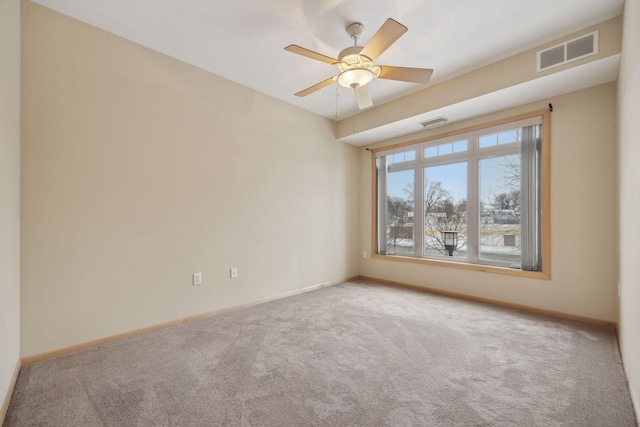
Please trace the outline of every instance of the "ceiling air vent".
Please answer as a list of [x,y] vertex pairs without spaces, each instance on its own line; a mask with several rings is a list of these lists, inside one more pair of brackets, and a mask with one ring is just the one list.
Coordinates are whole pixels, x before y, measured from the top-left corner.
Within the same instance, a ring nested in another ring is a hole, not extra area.
[[598,53],[598,31],[593,32],[568,41],[562,44],[537,52],[537,72],[538,72],[596,54]]
[[443,117],[440,117],[428,120],[418,123],[423,126],[424,129],[430,129],[445,125],[448,122],[447,118]]

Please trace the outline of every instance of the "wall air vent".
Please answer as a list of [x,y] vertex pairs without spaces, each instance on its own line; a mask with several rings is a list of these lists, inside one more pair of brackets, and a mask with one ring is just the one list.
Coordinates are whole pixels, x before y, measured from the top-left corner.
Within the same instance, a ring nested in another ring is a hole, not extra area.
[[598,54],[598,30],[568,41],[562,44],[551,47],[537,52],[537,72],[543,71],[551,68],[593,55]]
[[418,123],[423,126],[424,129],[430,129],[445,125],[447,123],[448,119],[444,117],[440,117],[428,120]]

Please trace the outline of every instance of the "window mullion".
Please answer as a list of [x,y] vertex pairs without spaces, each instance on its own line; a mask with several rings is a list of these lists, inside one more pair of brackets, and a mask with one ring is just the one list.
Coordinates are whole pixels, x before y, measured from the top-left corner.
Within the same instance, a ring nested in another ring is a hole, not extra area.
[[376,197],[377,213],[376,217],[377,225],[377,233],[376,252],[379,254],[387,254],[387,185],[388,169],[385,157],[379,157],[376,162],[377,172],[377,186]]
[[[479,189],[479,159],[476,153],[468,159],[467,188],[467,256],[469,261],[476,262],[479,260],[479,220],[480,216]],[[469,140],[471,147],[477,147],[478,141],[477,137]]]
[[[424,243],[425,231],[424,222],[425,216],[424,193],[424,166],[416,166],[414,173],[414,235],[415,257],[424,257]],[[418,153],[420,158],[422,158],[422,154]]]

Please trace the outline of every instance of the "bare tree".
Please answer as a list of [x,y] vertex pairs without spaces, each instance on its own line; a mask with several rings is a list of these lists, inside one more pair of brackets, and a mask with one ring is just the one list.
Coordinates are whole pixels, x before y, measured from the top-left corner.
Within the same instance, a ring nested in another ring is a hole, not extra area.
[[508,190],[497,194],[491,193],[486,196],[483,206],[491,209],[488,216],[493,221],[489,222],[483,222],[480,229],[480,234],[481,244],[489,246],[497,245],[495,239],[504,239],[504,245],[507,246],[507,236],[510,236],[510,246],[515,245],[513,250],[515,254],[520,248],[515,236],[520,234],[521,193],[520,184],[521,175],[520,154],[501,157],[497,163],[502,172],[501,189]]
[[506,187],[513,191],[520,191],[521,173],[521,158],[520,154],[513,156],[507,156],[503,157],[501,163],[498,165],[505,167],[506,171],[503,177]]
[[412,222],[414,218],[409,214],[413,212],[413,201],[399,197],[387,196],[387,225],[388,229],[387,238],[387,247],[392,247],[395,252],[399,240],[408,238],[408,227]]
[[[455,201],[450,192],[444,188],[442,183],[437,181],[427,181],[425,187],[424,203],[425,227],[424,231],[425,235],[424,243],[426,248],[433,249],[445,255],[448,253],[444,246],[443,231],[458,231],[458,248],[466,243],[467,206],[466,199]],[[408,237],[408,226],[414,222],[408,213],[413,211],[414,201],[414,184],[410,183],[403,189],[407,196],[406,198],[388,196],[387,222],[388,226],[388,247],[396,248],[398,240]]]
[[490,205],[495,209],[502,210],[510,210],[519,211],[520,205],[520,189],[516,190],[513,190],[508,193],[501,193],[493,196],[493,200]]
[[502,177],[502,186],[509,191],[497,194],[490,192],[481,204],[482,208],[489,207],[494,210],[502,211],[509,210],[513,211],[515,215],[519,218],[520,214],[520,183],[521,175],[520,155],[505,156],[496,164],[504,170]]
[[436,181],[426,182],[425,199],[425,247],[436,250],[445,255],[447,254],[444,244],[443,231],[458,231],[458,247],[462,246],[466,243],[467,219],[466,213],[467,209],[466,199],[455,201],[450,192],[443,188],[442,183]]
[[438,182],[427,182],[425,194],[425,213],[435,212],[436,207],[440,205],[444,202],[451,197],[450,193],[442,187],[442,183]]

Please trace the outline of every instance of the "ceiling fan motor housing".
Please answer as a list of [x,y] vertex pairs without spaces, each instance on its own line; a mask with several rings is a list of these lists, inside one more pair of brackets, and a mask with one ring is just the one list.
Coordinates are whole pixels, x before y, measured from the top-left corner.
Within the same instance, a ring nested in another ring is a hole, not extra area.
[[344,63],[350,66],[356,66],[362,63],[372,63],[371,59],[367,57],[359,54],[363,48],[362,46],[351,46],[341,51],[338,57],[339,61]]

